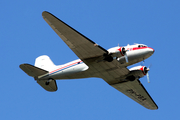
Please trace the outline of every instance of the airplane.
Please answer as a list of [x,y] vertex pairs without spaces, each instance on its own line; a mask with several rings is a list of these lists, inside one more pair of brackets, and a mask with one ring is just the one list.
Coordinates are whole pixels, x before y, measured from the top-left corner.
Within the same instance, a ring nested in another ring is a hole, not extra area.
[[26,74],[34,78],[39,85],[46,90],[52,92],[57,91],[57,87],[56,80],[69,79],[90,78],[92,77],[101,78],[111,86],[113,87],[141,105],[148,109],[155,110],[159,108],[146,90],[142,84],[139,79],[147,75],[149,80],[149,76],[148,72],[150,69],[145,66],[139,66],[133,67],[129,70],[127,67],[136,63],[143,61],[148,58],[154,53],[154,49],[143,44],[139,44],[129,45],[122,47],[119,46],[111,48],[107,50],[102,47],[85,36],[61,20],[52,14],[46,11],[42,12],[42,17],[57,34],[68,46],[80,59],[75,60],[71,62],[61,65],[55,65],[47,55],[43,55],[36,58],[34,66],[26,63],[19,66]]

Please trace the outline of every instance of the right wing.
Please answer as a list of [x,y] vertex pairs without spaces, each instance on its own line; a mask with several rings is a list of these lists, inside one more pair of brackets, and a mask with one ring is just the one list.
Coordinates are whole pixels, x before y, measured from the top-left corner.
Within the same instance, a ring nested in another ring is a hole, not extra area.
[[122,83],[120,83],[112,85],[111,86],[115,88],[119,91],[126,95],[138,103],[145,107],[149,109],[154,110],[158,109],[158,107],[151,97],[146,90],[139,80],[133,80],[135,81],[130,81]]

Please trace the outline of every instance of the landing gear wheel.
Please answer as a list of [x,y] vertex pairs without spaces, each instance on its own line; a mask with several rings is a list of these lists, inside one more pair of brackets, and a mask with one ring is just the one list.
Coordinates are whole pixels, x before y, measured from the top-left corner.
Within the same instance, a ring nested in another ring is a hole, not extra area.
[[49,85],[50,82],[48,81],[50,80],[46,81],[45,85]]
[[46,81],[45,84],[45,85],[49,85],[50,83],[53,79],[50,79]]

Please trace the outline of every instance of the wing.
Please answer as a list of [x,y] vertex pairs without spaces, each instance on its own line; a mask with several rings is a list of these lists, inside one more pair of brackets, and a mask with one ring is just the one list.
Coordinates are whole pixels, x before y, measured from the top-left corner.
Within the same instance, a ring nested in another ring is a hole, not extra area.
[[107,50],[106,50],[100,46],[77,31],[62,21],[55,16],[48,12],[44,11],[42,14],[42,15],[44,19],[49,25],[58,35],[69,47],[81,60],[97,57],[101,56],[105,53],[107,53]]
[[120,83],[112,85],[111,86],[115,88],[119,91],[123,93],[138,103],[145,107],[149,109],[154,110],[158,109],[158,107],[151,97],[146,90],[139,80],[133,80],[135,81],[130,81],[122,83]]

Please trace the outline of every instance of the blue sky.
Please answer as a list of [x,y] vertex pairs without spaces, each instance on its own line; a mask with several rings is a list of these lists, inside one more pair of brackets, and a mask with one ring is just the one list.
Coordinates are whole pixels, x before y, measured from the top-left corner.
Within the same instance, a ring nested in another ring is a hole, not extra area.
[[[41,1],[33,0],[29,1],[19,0],[15,1],[11,0],[4,0],[0,2],[0,19],[1,23],[0,32],[1,79],[0,92],[0,119],[12,120],[16,119],[21,120],[37,120],[41,119],[46,120],[52,119],[71,120],[119,120],[130,120],[134,119],[159,120],[180,119],[179,113],[180,103],[179,105],[180,96],[179,63],[180,13],[180,1],[176,0],[154,0],[148,1],[140,0],[136,1],[132,0],[98,0],[85,1],[83,0],[52,0]],[[159,109],[154,111],[149,110],[143,107],[110,86],[101,79],[95,78],[72,80],[61,80],[57,81],[59,91],[51,93],[44,90],[30,77],[25,74],[19,67],[20,64],[25,63],[34,64],[35,58],[41,55],[47,55],[52,59],[55,64],[63,64],[78,58],[48,25],[43,19],[41,13],[47,10],[80,32],[106,49],[119,45],[124,46],[128,44],[141,43],[145,44],[155,49],[155,53],[144,62],[146,66],[152,65],[150,73],[149,71],[151,83],[147,83],[146,77],[142,78],[141,81],[159,107]]]

